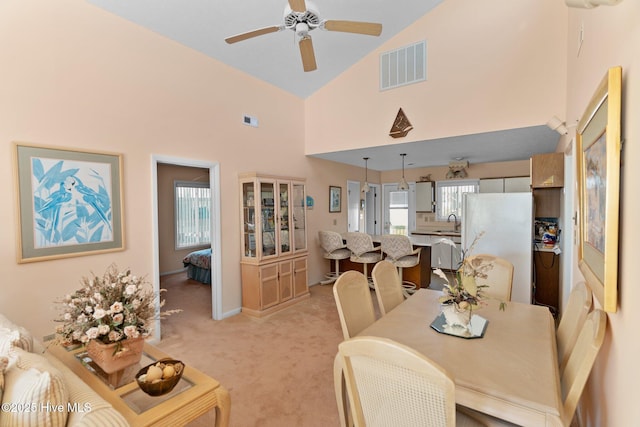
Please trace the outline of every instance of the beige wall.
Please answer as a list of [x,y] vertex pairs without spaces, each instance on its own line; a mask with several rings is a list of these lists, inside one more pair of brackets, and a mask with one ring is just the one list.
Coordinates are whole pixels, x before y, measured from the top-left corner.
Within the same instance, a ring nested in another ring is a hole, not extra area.
[[[634,160],[640,160],[640,60],[640,2],[625,0],[615,7],[600,7],[590,10],[572,9],[569,14],[569,43],[567,49],[568,67],[567,110],[566,115],[567,123],[575,124],[582,115],[593,93],[609,67],[620,65],[623,70],[623,97],[622,138],[624,142],[622,156],[620,207],[619,278],[618,286],[619,298],[618,312],[608,314],[608,332],[590,378],[584,398],[585,404],[583,426],[626,426],[637,425],[640,418],[640,407],[637,403],[638,360],[640,360],[640,344],[638,338],[638,326],[640,322],[640,312],[636,307],[640,297],[637,269],[637,239],[640,234],[640,223],[637,219],[637,214],[640,209],[640,194],[636,187],[638,179]],[[577,42],[579,30],[584,25],[584,42],[578,54]]]
[[[530,164],[529,160],[524,160],[520,161],[516,161],[489,163],[472,164],[466,169],[469,179],[476,179],[502,177],[521,177],[530,175]],[[409,182],[418,181],[421,176],[431,175],[431,181],[445,180],[449,170],[446,166],[444,167],[414,168],[405,170],[405,179]],[[402,170],[386,171],[381,173],[381,178],[382,182],[400,182],[402,175]]]
[[188,167],[169,164],[158,164],[157,171],[158,207],[158,234],[159,270],[160,274],[176,272],[184,268],[182,260],[189,252],[203,248],[176,249],[175,226],[174,181],[182,181],[209,182],[209,170],[195,167]]
[[[561,0],[485,0],[481,1],[447,0],[407,29],[390,40],[308,99],[305,130],[307,154],[423,140],[544,124],[554,115],[562,116],[565,109],[566,79],[566,34],[567,8]],[[378,91],[379,53],[413,43],[427,39],[427,81],[387,91]],[[414,127],[405,139],[394,140],[388,134],[400,106]]]
[[[0,251],[0,311],[31,329],[38,336],[50,333],[54,326],[51,321],[56,315],[51,302],[78,287],[80,277],[93,271],[101,274],[112,261],[123,267],[131,267],[136,274],[153,276],[152,175],[152,155],[219,162],[221,186],[222,285],[223,313],[239,309],[241,299],[238,197],[237,176],[239,172],[255,170],[299,176],[309,176],[304,150],[304,105],[303,101],[218,62],[80,0],[8,0],[0,2],[0,103],[0,176],[5,185],[0,186],[0,198],[5,201],[0,210],[0,235],[4,239]],[[13,140],[87,150],[106,150],[124,154],[124,196],[126,251],[26,264],[16,264],[17,219],[15,207]],[[252,128],[241,123],[243,113],[260,117],[260,128]]]

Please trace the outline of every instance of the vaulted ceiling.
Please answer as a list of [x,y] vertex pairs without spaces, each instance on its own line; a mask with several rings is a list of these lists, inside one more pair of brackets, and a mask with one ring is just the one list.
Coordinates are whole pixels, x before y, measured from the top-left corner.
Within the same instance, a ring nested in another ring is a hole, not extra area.
[[[318,69],[304,73],[295,32],[288,29],[251,38],[232,44],[225,43],[225,38],[238,34],[262,28],[282,25],[288,0],[135,0],[86,0],[90,3],[222,62],[302,98],[308,97],[395,35],[440,4],[441,0],[306,0],[307,9],[313,8],[321,19],[375,22],[382,24],[382,33],[378,37],[334,31],[325,31],[319,27],[310,33]],[[316,156],[352,165],[363,166],[363,157],[370,157],[369,168],[380,171],[398,169],[400,165],[387,161],[402,152],[407,153],[407,167],[421,167],[443,165],[456,158],[463,158],[473,163],[528,159],[532,154],[554,151],[559,135],[542,125],[482,134],[327,153]]]

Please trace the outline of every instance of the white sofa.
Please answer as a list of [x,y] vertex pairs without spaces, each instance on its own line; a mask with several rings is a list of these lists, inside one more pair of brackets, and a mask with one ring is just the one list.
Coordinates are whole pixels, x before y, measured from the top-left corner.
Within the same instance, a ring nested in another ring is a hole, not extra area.
[[0,313],[0,399],[2,406],[0,413],[0,427],[13,426],[129,426],[124,417],[94,391],[59,360],[51,354],[23,328],[16,325]]

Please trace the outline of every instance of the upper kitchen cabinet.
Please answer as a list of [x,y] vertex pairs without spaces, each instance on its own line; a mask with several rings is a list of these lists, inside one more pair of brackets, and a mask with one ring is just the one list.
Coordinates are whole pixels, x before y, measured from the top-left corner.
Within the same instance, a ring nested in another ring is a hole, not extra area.
[[434,193],[433,182],[416,182],[416,212],[434,212]]
[[531,184],[532,188],[562,188],[564,185],[564,153],[549,153],[547,154],[541,154],[532,156],[530,165],[531,173]]
[[530,192],[530,177],[511,177],[509,178],[500,178],[480,179],[479,184],[479,193],[501,193],[524,192]]

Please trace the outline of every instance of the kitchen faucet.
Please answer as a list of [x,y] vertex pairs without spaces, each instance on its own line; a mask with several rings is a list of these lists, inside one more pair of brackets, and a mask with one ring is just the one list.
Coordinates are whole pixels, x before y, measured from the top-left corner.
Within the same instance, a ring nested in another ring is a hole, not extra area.
[[459,223],[458,225],[457,216],[453,213],[452,213],[448,216],[447,221],[448,222],[450,222],[452,215],[454,219],[454,231],[458,231]]

